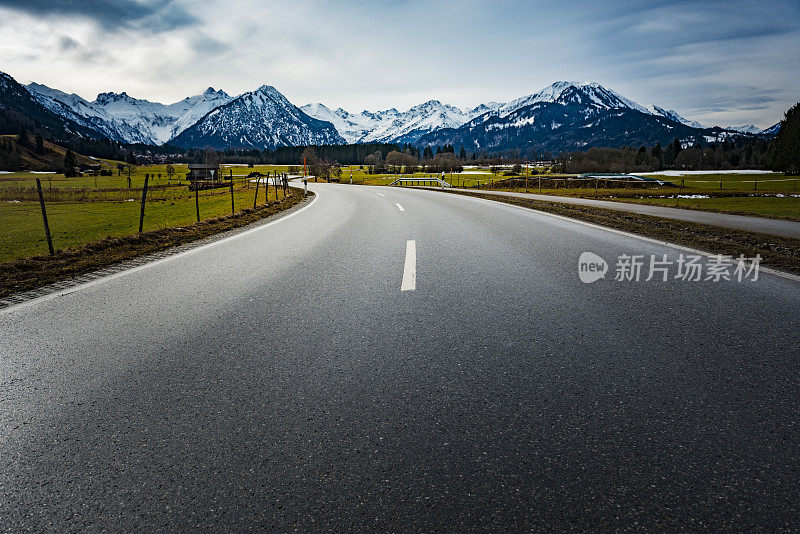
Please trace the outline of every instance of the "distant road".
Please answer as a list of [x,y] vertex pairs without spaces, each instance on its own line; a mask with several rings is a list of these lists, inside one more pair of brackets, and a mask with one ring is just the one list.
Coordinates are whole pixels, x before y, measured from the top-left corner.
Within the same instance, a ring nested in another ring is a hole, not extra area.
[[619,211],[642,214],[671,219],[704,224],[786,237],[800,238],[800,222],[701,211],[695,210],[649,205],[581,198],[550,195],[469,189],[453,188],[451,190],[507,196],[576,205],[592,206]]
[[797,530],[800,507],[799,383],[800,289],[798,282],[764,273],[757,282],[579,282],[577,266],[579,254],[590,250],[612,263],[621,254],[678,254],[669,247],[526,209],[475,198],[417,190],[310,183],[319,196],[309,206],[277,222],[118,275],[0,311],[0,531],[340,531],[717,530]]

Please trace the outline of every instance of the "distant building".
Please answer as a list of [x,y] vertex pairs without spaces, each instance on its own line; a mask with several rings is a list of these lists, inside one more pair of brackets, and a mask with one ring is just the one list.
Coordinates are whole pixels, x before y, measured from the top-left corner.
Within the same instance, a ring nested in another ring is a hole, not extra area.
[[220,167],[218,163],[211,164],[188,164],[189,172],[187,178],[190,183],[189,185],[190,189],[208,189],[225,186],[226,182],[220,172]]

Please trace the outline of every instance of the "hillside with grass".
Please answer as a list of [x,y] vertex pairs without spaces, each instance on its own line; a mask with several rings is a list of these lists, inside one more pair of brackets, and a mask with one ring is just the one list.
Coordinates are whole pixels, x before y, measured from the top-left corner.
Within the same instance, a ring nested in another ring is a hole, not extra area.
[[[6,135],[0,136],[0,171],[43,171],[62,172],[64,167],[64,160],[68,149],[60,145],[43,139],[39,136],[34,136],[26,134],[20,135]],[[74,152],[76,166],[96,164],[100,162]]]

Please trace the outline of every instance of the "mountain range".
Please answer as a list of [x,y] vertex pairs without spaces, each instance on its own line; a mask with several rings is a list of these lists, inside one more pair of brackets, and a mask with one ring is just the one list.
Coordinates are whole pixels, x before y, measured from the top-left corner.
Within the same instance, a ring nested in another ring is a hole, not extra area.
[[677,137],[686,143],[713,142],[749,135],[776,135],[779,124],[765,130],[750,126],[705,128],[701,124],[686,119],[675,111],[656,106],[647,108],[597,83],[591,82],[557,82],[539,91],[505,103],[490,102],[465,110],[433,99],[402,112],[392,108],[384,111],[351,113],[341,108],[333,110],[319,102],[297,107],[271,85],[264,85],[253,91],[234,96],[210,87],[203,93],[167,105],[131,97],[126,93],[103,92],[93,101],[36,83],[24,86],[0,72],[0,109],[21,114],[46,125],[61,134],[152,145],[168,144],[184,148],[247,148],[270,149],[286,146],[381,142],[426,145],[462,145],[471,151],[543,150],[552,151],[574,150],[596,146],[612,146],[666,143]]

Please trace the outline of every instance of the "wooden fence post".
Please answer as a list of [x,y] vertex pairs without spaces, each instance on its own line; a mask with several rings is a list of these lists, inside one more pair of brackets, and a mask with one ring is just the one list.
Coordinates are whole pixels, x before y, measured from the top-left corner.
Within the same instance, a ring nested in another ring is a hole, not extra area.
[[231,200],[232,214],[235,214],[234,195],[234,191],[232,174],[231,173],[230,180],[230,186]]
[[196,214],[197,222],[200,222],[199,201],[199,187],[196,179],[194,182],[195,191],[196,209]]
[[40,180],[38,177],[36,180],[39,200],[44,223],[44,227],[50,255],[54,255],[54,250],[51,237],[43,196]]
[[143,228],[143,222],[145,210],[146,196],[148,186],[149,176],[146,175],[142,195],[140,213],[139,229],[138,232],[142,234]]
[[254,198],[253,209],[255,209],[257,204],[258,192],[259,187],[260,177],[256,177],[256,188]]

